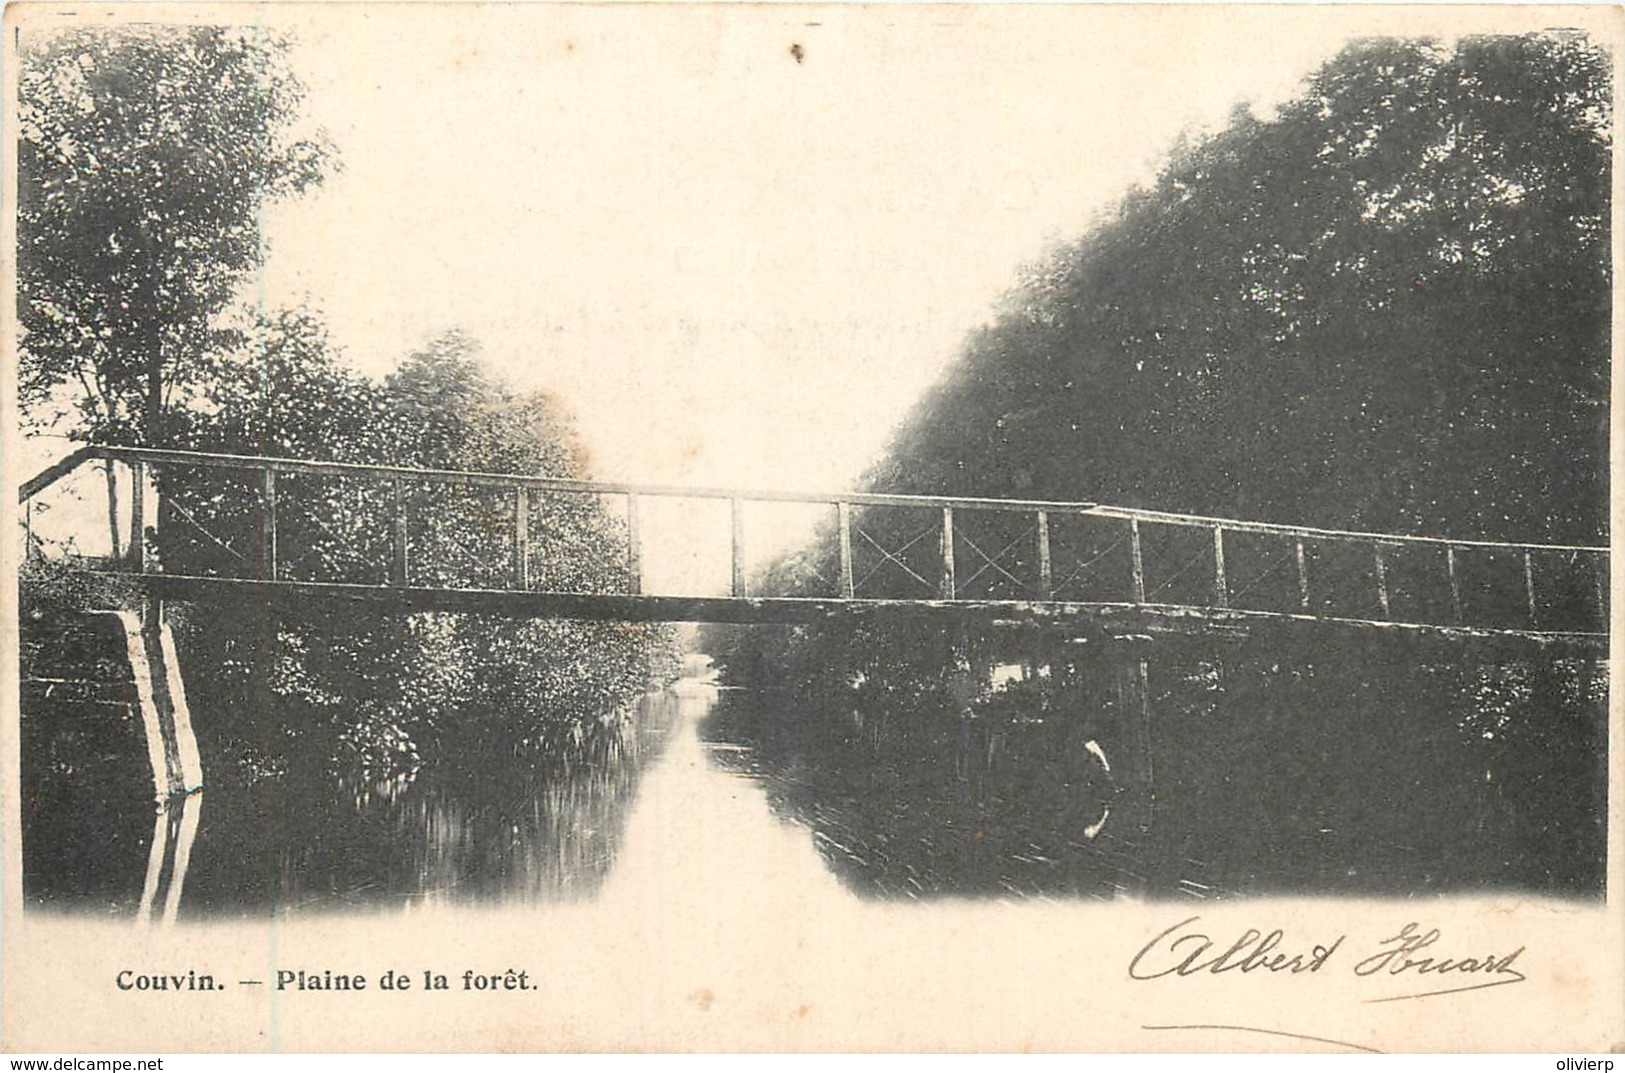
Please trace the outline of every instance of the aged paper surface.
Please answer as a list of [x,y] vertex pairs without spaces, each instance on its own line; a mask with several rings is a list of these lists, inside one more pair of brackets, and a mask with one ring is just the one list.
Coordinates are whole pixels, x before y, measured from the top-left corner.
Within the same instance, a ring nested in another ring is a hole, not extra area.
[[[7,141],[17,140],[19,60],[29,39],[74,27],[220,24],[288,35],[309,121],[324,128],[342,165],[322,186],[270,208],[260,225],[270,249],[244,298],[262,310],[303,304],[322,312],[351,365],[373,378],[450,328],[476,336],[493,371],[573,412],[590,477],[634,483],[791,490],[848,488],[1025,265],[1085,232],[1135,185],[1150,182],[1178,139],[1220,129],[1244,100],[1265,116],[1350,41],[1574,31],[1618,57],[1619,13],[1601,8],[389,5],[79,6],[29,3],[6,10]],[[457,883],[492,885],[534,863],[492,855],[431,893],[322,889],[295,846],[275,876],[219,876],[223,864],[154,855],[175,904],[133,907],[96,889],[44,897],[25,872],[17,589],[6,584],[3,1047],[12,1052],[701,1050],[1372,1051],[1594,1052],[1625,1049],[1619,706],[1609,701],[1606,897],[1486,881],[1390,889],[1325,881],[1208,900],[1186,890],[1121,890],[1110,900],[1036,889],[953,888],[876,897],[828,866],[830,832],[795,816],[778,788],[719,765],[719,745],[676,732],[618,807],[588,894],[459,900]],[[11,488],[67,452],[23,442],[17,400],[18,324],[7,307],[4,471]],[[1242,957],[1278,928],[1272,951],[1323,963],[1315,971],[1171,972],[1205,937]],[[52,860],[86,859],[140,875],[150,842],[53,850]],[[704,590],[712,576],[648,550],[649,582]],[[210,846],[214,783],[205,784],[200,836],[183,814],[160,837]],[[1530,761],[1525,775],[1559,784],[1588,759],[1556,755]],[[1371,961],[1437,929],[1429,966]],[[25,549],[8,494],[5,569],[15,571]],[[281,817],[261,814],[232,844],[273,838]],[[7,274],[16,281],[16,218],[8,211]],[[1392,734],[1356,721],[1341,736]],[[563,883],[570,862],[536,867]],[[393,852],[393,843],[323,853]]]

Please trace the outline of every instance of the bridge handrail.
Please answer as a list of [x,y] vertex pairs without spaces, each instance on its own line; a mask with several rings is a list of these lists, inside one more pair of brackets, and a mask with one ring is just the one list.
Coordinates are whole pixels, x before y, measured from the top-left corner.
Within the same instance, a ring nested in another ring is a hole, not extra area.
[[1309,527],[1159,511],[1139,508],[1127,508],[1101,505],[1089,510],[1091,514],[1162,524],[1173,524],[1223,529],[1228,532],[1252,532],[1304,538],[1335,539],[1387,544],[1422,544],[1443,547],[1555,552],[1562,551],[1607,554],[1612,550],[1608,546],[1495,541],[1480,539],[1454,538]]
[[46,489],[89,459],[101,457],[95,445],[79,447],[22,484],[19,490],[19,504],[26,502]]
[[1300,526],[1078,502],[855,492],[756,491],[543,477],[525,474],[409,467],[113,445],[89,445],[76,450],[19,487],[19,504],[37,495],[85,461],[97,459],[231,468],[284,473],[371,477],[460,485],[535,489],[549,491],[737,501],[1008,511],[1086,515],[1154,523],[1301,538],[1354,541],[1392,545],[1415,544],[1443,547],[1608,554],[1608,546],[1461,539]]
[[[824,493],[789,491],[756,491],[699,486],[680,486],[547,477],[520,473],[458,470],[310,460],[126,446],[98,445],[75,452],[74,465],[88,458],[207,466],[293,473],[363,476],[406,479],[423,482],[511,488],[520,487],[575,493],[631,494],[655,497],[812,503],[937,508],[951,506],[977,509],[1087,513],[1096,507],[1091,503],[875,493]],[[34,493],[36,478],[23,486],[28,492],[19,501]]]

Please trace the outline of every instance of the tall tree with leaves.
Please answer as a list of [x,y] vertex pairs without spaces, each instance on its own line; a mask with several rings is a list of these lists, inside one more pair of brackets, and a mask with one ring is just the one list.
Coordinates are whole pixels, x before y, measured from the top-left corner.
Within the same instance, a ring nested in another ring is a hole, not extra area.
[[50,403],[68,401],[79,413],[71,434],[87,440],[163,442],[165,403],[202,357],[222,345],[217,317],[231,305],[245,277],[264,261],[259,215],[266,202],[298,193],[322,180],[333,156],[322,139],[296,135],[303,88],[288,66],[288,41],[257,28],[135,26],[54,32],[24,43],[19,74],[18,314],[23,328],[19,384],[24,413],[40,425],[56,422]]
[[[1267,120],[1239,110],[1225,130],[1175,151],[1152,185],[1129,194],[1110,219],[1036,263],[1008,294],[997,319],[967,339],[956,363],[916,406],[866,483],[884,491],[1096,501],[1264,521],[1498,540],[1591,543],[1606,540],[1611,276],[1609,235],[1612,75],[1607,51],[1580,33],[1432,40],[1371,40],[1351,46],[1316,72],[1300,95]],[[851,665],[842,632],[811,628],[780,639],[751,634],[739,643],[735,664],[772,660],[810,667]],[[822,596],[836,568],[835,533],[828,529],[814,546],[777,565],[768,590]],[[895,510],[864,518],[864,529],[895,549],[918,536],[918,522]],[[891,677],[932,680],[938,657],[922,637],[917,658]],[[1017,528],[989,545],[1035,555]],[[896,596],[921,596],[921,586],[891,569]],[[1126,563],[1110,583],[1127,586]]]
[[1115,217],[1038,264],[1011,294],[999,319],[966,343],[960,362],[912,414],[873,481],[886,488],[1111,501],[1264,520],[1520,540],[1592,541],[1606,531],[1606,435],[1610,302],[1608,247],[1611,76],[1607,53],[1578,33],[1462,39],[1370,41],[1351,47],[1315,73],[1304,93],[1266,121],[1241,112],[1223,132],[1176,152],[1153,185],[1128,197]]
[[[554,747],[565,757],[615,731],[617,714],[650,684],[673,674],[677,649],[670,630],[659,626],[495,618],[465,614],[380,615],[361,605],[318,603],[273,614],[251,602],[215,607],[180,630],[187,664],[218,669],[207,681],[189,686],[216,711],[260,711],[263,717],[235,721],[230,731],[274,750],[280,734],[326,734],[336,762],[370,767],[421,757],[463,755],[475,746],[514,750]],[[182,449],[567,478],[586,476],[571,417],[556,401],[540,393],[515,392],[478,361],[478,343],[456,331],[434,340],[379,383],[348,369],[313,312],[289,311],[246,321],[238,345],[202,360],[171,415],[171,442]],[[283,473],[277,518],[279,575],[285,579],[381,583],[390,575],[394,499],[379,480]],[[457,588],[514,586],[516,501],[511,491],[409,482],[404,483],[411,579],[415,583]],[[258,572],[263,509],[254,484],[236,473],[173,464],[156,467],[166,515],[157,549],[166,569],[183,574],[235,577]],[[629,533],[592,495],[536,492],[529,497],[528,538],[536,552],[524,583],[533,588],[585,592],[622,591]]]

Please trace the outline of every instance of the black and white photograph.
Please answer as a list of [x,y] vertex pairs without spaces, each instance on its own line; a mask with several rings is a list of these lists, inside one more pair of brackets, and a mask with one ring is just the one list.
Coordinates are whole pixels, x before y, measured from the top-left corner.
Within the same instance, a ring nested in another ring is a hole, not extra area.
[[5,1049],[233,1051],[1604,1051],[1625,1041],[1609,668],[1616,13],[1600,8],[377,3],[71,7],[36,2],[6,8],[9,305],[5,368],[6,601]]

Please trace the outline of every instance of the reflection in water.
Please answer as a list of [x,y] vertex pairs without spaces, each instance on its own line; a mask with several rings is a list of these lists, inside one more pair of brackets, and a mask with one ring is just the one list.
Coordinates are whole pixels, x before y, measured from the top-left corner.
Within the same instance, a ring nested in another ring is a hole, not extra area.
[[[626,813],[644,766],[662,751],[679,699],[662,693],[647,697],[621,719],[619,731],[588,745],[567,763],[487,759],[465,771],[427,766],[381,779],[340,781],[298,771],[246,785],[217,777],[205,792],[174,800],[157,812],[148,835],[138,829],[139,779],[125,777],[122,798],[67,765],[25,795],[25,895],[31,904],[98,909],[147,921],[430,903],[536,902],[588,896],[601,884],[616,856]],[[128,774],[140,752],[126,752],[118,770]]]
[[1605,869],[1607,679],[1594,661],[1563,659],[1501,664],[1382,662],[1351,651],[1325,662],[1171,649],[1151,662],[1144,739],[1150,757],[1135,770],[1130,711],[1105,675],[1077,673],[1063,686],[1035,682],[973,706],[848,695],[846,703],[765,691],[725,691],[706,736],[750,749],[717,751],[717,760],[762,781],[777,812],[810,828],[828,865],[857,893],[886,898],[954,895],[1206,898],[1291,893],[1403,896],[1460,891],[1513,890],[1581,897],[1600,897]]
[[[163,865],[163,856],[148,853],[157,838],[170,838],[167,816],[153,814],[153,784],[141,724],[126,705],[75,703],[23,707],[21,723],[21,808],[24,894],[27,904],[123,916],[137,916],[149,885],[147,873]],[[156,899],[158,876],[154,874],[149,884]]]
[[610,919],[658,922],[678,918],[690,940],[713,946],[740,946],[746,963],[759,952],[753,949],[765,931],[783,932],[787,907],[812,898],[845,898],[802,824],[783,822],[769,805],[767,784],[718,759],[725,752],[738,759],[741,750],[727,743],[702,742],[697,731],[714,707],[718,691],[691,683],[678,694],[677,727],[666,752],[642,784],[628,823],[624,851],[602,893]]
[[[1189,658],[1157,664],[1150,689],[1155,795],[1133,786],[1125,737],[1110,732],[1117,701],[1089,706],[1080,697],[1019,695],[974,709],[888,704],[822,710],[807,701],[688,680],[642,701],[621,727],[566,763],[490,762],[467,771],[428,766],[382,779],[342,782],[295,774],[244,785],[222,779],[157,813],[148,834],[143,773],[107,743],[24,734],[40,777],[25,788],[25,892],[30,904],[85,908],[148,920],[455,903],[522,905],[592,896],[689,902],[697,917],[709,903],[782,906],[784,894],[838,881],[857,895],[910,899],[969,895],[1030,898],[1211,897],[1300,891],[1400,895],[1495,888],[1590,896],[1600,893],[1604,856],[1599,816],[1606,680],[1589,665],[1554,664],[1552,669],[1388,666],[1386,676],[1306,665]],[[1560,785],[1544,777],[1554,755],[1575,758],[1576,777]]]
[[748,691],[726,691],[702,732],[710,743],[714,762],[761,782],[776,813],[809,827],[828,866],[855,892],[878,897],[915,899],[947,895],[1074,896],[1105,900],[1143,892],[1144,878],[1133,845],[1112,815],[1121,792],[1102,746],[1081,724],[1057,712],[1029,712],[1016,719],[962,718],[952,711],[822,712],[806,707],[781,720],[777,704]]
[[[137,914],[139,923],[150,923],[159,894],[163,890],[162,922],[168,924],[176,921],[202,808],[202,793],[194,793],[170,799],[156,811],[146,873]],[[163,885],[167,874],[167,891]]]

